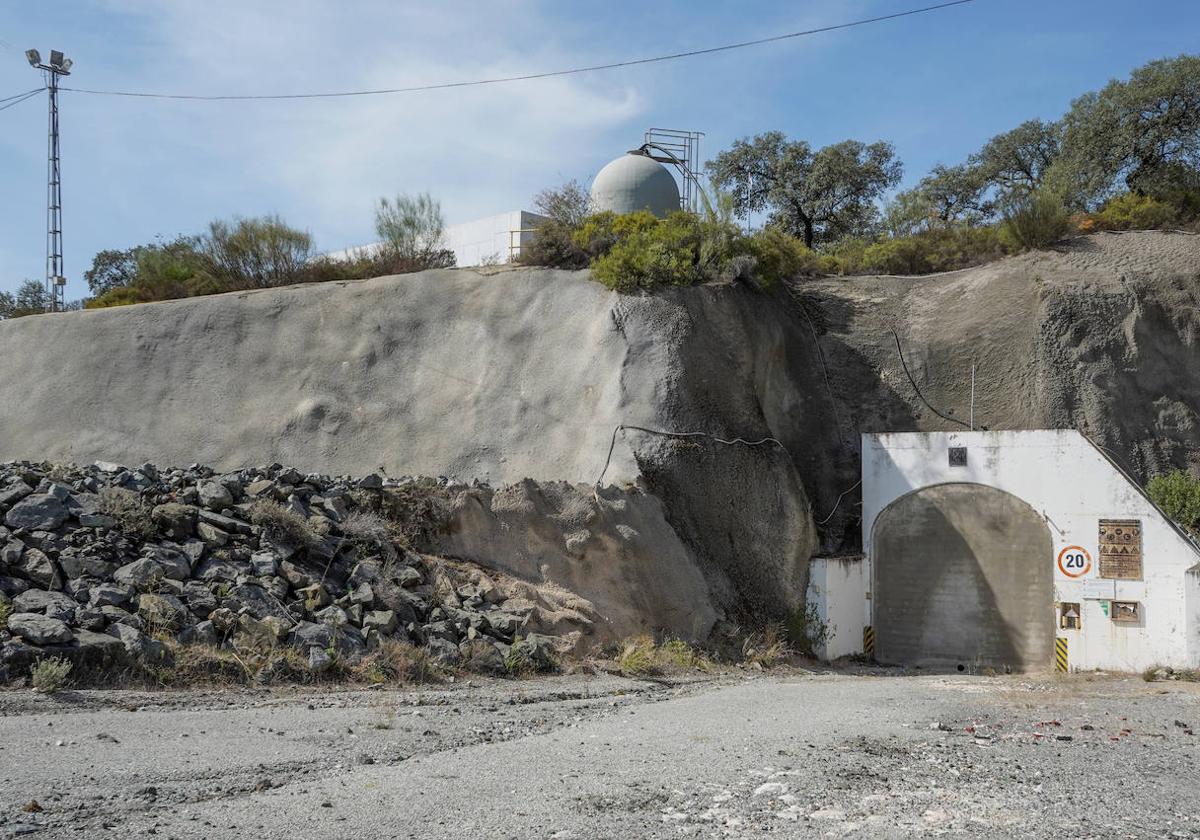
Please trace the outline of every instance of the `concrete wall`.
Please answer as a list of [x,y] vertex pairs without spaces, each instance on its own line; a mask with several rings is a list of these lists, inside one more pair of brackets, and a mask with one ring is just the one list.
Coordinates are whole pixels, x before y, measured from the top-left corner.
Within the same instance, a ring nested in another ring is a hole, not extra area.
[[[872,590],[864,606],[867,617],[880,580],[875,564],[876,521],[890,504],[917,489],[947,483],[975,483],[1003,490],[1029,503],[1050,529],[1052,550],[1037,560],[1051,568],[1054,584],[1053,601],[1043,605],[1047,613],[1055,617],[1055,602],[1079,602],[1082,606],[1082,628],[1055,632],[1068,640],[1070,668],[1136,671],[1157,663],[1181,666],[1200,665],[1197,655],[1200,622],[1188,610],[1185,595],[1185,572],[1197,563],[1197,550],[1099,450],[1075,430],[1049,431],[901,433],[863,435],[863,538]],[[1099,519],[1139,519],[1142,526],[1143,580],[1105,582],[1099,579]],[[1081,546],[1092,555],[1091,569],[1079,578],[1069,577],[1058,568],[1057,557],[1070,546]],[[1131,624],[1113,622],[1107,613],[1112,599],[1140,602],[1141,621]],[[949,466],[949,447],[966,447],[967,465]]]
[[1017,670],[1044,668],[1053,655],[1054,618],[1046,606],[1054,598],[1051,566],[1044,561],[1052,549],[1050,531],[1037,513],[1018,498],[998,489],[976,484],[942,484],[916,490],[891,503],[875,521],[872,552],[875,655],[880,662],[907,665],[1011,668]]
[[827,632],[824,644],[816,645],[814,652],[820,659],[827,661],[862,652],[863,620],[861,605],[865,586],[861,556],[816,557],[810,562],[807,602],[815,611],[820,621],[824,623]]

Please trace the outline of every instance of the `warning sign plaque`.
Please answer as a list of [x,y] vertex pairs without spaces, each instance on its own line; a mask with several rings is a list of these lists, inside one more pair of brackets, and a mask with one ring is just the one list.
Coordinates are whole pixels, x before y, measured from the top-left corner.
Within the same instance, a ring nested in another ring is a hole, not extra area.
[[1124,580],[1141,580],[1143,576],[1142,567],[1142,541],[1140,520],[1126,520],[1102,519],[1099,523],[1099,576],[1102,578]]

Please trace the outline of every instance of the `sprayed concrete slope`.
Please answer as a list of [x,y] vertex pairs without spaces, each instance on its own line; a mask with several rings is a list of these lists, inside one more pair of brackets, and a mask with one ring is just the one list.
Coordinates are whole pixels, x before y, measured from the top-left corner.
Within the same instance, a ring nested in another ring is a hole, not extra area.
[[434,474],[506,485],[528,478],[543,482],[494,494],[464,494],[456,500],[447,545],[429,547],[570,589],[604,609],[599,616],[616,633],[660,627],[701,638],[721,615],[740,619],[785,616],[801,604],[816,533],[803,484],[787,453],[774,444],[751,448],[676,440],[630,431],[618,436],[604,481],[619,488],[601,497],[590,488],[604,467],[616,423],[759,439],[772,433],[766,417],[797,397],[783,358],[787,324],[777,313],[779,301],[735,287],[677,291],[654,297],[622,298],[578,274],[528,268],[487,274],[461,270],[250,292],[0,323],[0,392],[17,398],[0,401],[0,458],[211,464],[224,470],[274,461],[330,473]]
[[[599,473],[611,431],[627,407],[619,378],[627,349],[611,322],[611,293],[577,278],[546,272],[509,273],[489,279],[468,271],[439,271],[420,275],[266,290],[13,321],[0,324],[0,392],[16,396],[0,406],[0,457],[89,461],[204,463],[225,469],[273,461],[331,473],[365,474],[383,466],[390,475],[427,474],[507,482],[525,477],[585,480]],[[613,468],[613,478],[633,478],[632,459],[620,452]]]

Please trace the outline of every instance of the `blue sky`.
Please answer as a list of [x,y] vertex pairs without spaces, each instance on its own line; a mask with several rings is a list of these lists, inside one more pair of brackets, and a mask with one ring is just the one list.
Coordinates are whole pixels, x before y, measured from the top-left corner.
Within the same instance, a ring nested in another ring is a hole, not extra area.
[[[324,251],[371,240],[373,203],[379,195],[428,190],[439,198],[451,223],[528,205],[534,192],[573,177],[586,181],[608,160],[638,142],[649,125],[703,130],[708,154],[745,135],[775,128],[818,145],[849,138],[894,142],[910,184],[937,162],[956,163],[993,135],[1032,117],[1057,118],[1074,97],[1155,58],[1196,50],[1200,5],[1193,0],[1151,0],[1134,5],[1113,0],[978,0],[965,6],[885,23],[678,62],[483,88],[344,100],[204,103],[113,98],[65,92],[61,95],[65,250],[69,300],[86,294],[81,277],[96,250],[200,231],[213,218],[276,213],[311,232]],[[40,78],[24,61],[25,48],[62,49],[76,62],[69,86],[185,93],[269,93],[388,87],[556,69],[710,46],[924,6],[923,0],[856,0],[599,2],[348,0],[64,0],[58,3],[6,3],[0,17],[0,98],[35,87]],[[45,100],[40,97],[0,112],[0,290],[44,272]]]

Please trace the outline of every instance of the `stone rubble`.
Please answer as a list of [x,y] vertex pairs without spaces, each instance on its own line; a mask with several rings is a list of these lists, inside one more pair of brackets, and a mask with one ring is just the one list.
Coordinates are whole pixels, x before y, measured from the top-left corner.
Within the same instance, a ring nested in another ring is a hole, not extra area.
[[[101,461],[85,467],[10,461],[0,464],[0,603],[8,608],[7,627],[0,627],[0,682],[25,676],[40,659],[60,655],[95,673],[138,665],[169,665],[170,651],[163,639],[232,647],[249,638],[295,647],[314,673],[326,670],[337,661],[355,661],[390,638],[426,648],[443,665],[501,672],[512,659],[536,668],[550,667],[562,640],[544,632],[539,605],[523,594],[504,590],[484,571],[448,573],[445,566],[392,540],[378,515],[384,495],[405,485],[375,474],[356,479],[302,473],[277,464],[220,474],[199,465],[169,470],[146,464],[133,468]],[[567,627],[577,637],[589,628]]]

